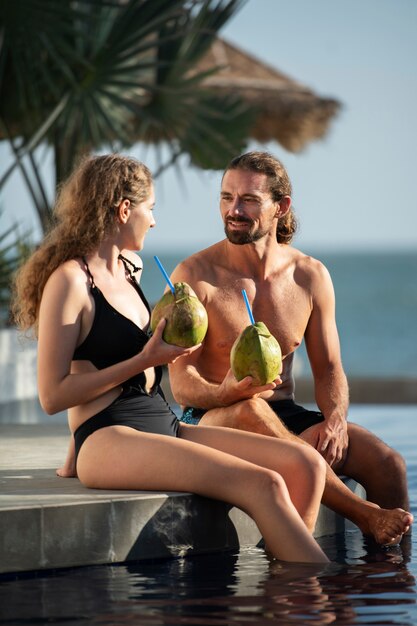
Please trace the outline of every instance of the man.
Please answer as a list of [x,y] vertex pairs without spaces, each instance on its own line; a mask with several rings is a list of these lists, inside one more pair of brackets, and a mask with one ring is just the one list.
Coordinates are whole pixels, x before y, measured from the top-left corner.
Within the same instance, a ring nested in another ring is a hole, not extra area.
[[[208,333],[200,349],[170,365],[169,369],[172,392],[176,400],[184,409],[182,419],[188,423],[216,425],[254,431],[265,435],[291,438],[314,446],[328,462],[327,479],[323,502],[358,525],[361,530],[382,544],[396,544],[410,527],[414,517],[409,513],[405,464],[401,456],[364,428],[347,421],[348,405],[348,386],[341,360],[339,341],[335,318],[335,300],[331,278],[322,263],[304,254],[290,245],[296,229],[296,222],[291,206],[291,184],[284,166],[267,152],[250,152],[232,160],[225,172],[221,183],[220,208],[227,238],[181,262],[171,275],[172,282],[185,281],[191,285],[207,309],[209,324]],[[242,294],[242,289],[246,290],[256,321],[263,321],[280,344],[284,358],[282,375],[270,385],[253,386],[250,376],[237,383],[230,369],[230,350],[237,336],[250,323]],[[316,401],[320,411],[308,411],[294,403],[293,359],[295,351],[304,338],[314,378]],[[352,493],[334,472],[352,477],[365,487],[369,501],[365,501]]]

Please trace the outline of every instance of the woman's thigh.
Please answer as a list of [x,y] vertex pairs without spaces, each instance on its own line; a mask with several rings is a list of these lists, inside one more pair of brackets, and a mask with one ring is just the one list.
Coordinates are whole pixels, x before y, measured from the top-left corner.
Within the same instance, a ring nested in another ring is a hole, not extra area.
[[253,463],[273,470],[281,474],[286,482],[292,482],[296,476],[300,477],[302,469],[310,467],[325,474],[325,462],[316,450],[296,441],[280,439],[260,434],[251,433],[230,428],[200,425],[196,426],[180,424],[180,438],[204,445]]
[[222,450],[216,449],[215,445],[203,445],[204,435],[201,442],[194,441],[190,438],[179,438],[141,432],[125,426],[111,426],[96,431],[86,439],[80,451],[77,463],[78,477],[84,485],[91,488],[166,491],[185,491],[227,501],[242,507],[248,498],[243,494],[250,488],[255,490],[260,483],[271,475],[270,471]]

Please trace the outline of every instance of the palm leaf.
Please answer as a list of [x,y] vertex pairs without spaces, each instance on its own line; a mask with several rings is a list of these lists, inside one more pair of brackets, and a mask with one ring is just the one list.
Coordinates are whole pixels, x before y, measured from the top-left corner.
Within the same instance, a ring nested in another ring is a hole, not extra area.
[[10,300],[12,279],[15,272],[23,261],[27,258],[32,248],[29,233],[19,234],[18,225],[13,225],[0,234],[0,326],[8,321],[8,309]]
[[[203,166],[224,165],[224,157],[240,149],[248,127],[248,115],[238,100],[216,98],[200,87],[206,73],[192,73],[196,63],[207,50],[219,30],[242,4],[244,0],[62,0],[14,0],[2,4],[3,44],[0,54],[0,118],[6,136],[20,138],[14,145],[17,163],[23,168],[25,155],[31,155],[38,144],[46,140],[55,147],[57,182],[67,175],[79,154],[108,147],[126,149],[139,141],[166,142],[171,152],[170,161],[175,162],[179,155],[189,151],[192,161]],[[41,201],[42,189],[31,189],[42,223],[46,223]],[[0,184],[10,172],[10,167]]]

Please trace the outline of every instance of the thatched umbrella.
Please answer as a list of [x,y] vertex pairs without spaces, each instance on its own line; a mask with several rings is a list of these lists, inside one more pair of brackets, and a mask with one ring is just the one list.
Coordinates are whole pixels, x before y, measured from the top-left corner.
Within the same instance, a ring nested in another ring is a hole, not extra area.
[[300,152],[310,141],[322,138],[327,132],[331,121],[342,105],[333,98],[321,97],[308,88],[242,50],[218,37],[198,65],[198,70],[208,70],[214,66],[220,66],[219,71],[205,79],[204,84],[218,92],[239,94],[243,100],[257,109],[256,121],[251,131],[251,137],[263,143],[274,139],[290,152]]

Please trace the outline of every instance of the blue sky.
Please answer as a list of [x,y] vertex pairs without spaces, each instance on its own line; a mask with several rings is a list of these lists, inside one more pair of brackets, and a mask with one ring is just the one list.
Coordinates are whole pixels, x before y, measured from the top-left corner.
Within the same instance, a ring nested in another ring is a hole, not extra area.
[[[343,105],[342,111],[333,122],[325,139],[312,143],[300,154],[290,154],[277,144],[250,144],[249,149],[261,148],[269,150],[284,162],[292,179],[294,191],[293,200],[301,228],[294,245],[308,251],[342,249],[415,249],[417,245],[417,177],[415,173],[417,130],[417,2],[412,0],[260,0],[249,0],[222,31],[223,37],[323,95],[337,98]],[[220,172],[202,172],[189,167],[185,159],[182,163],[183,182],[171,170],[157,181],[156,229],[149,234],[146,247],[149,252],[172,248],[188,251],[205,247],[224,236],[218,210]],[[3,209],[1,224],[17,220],[37,231],[37,220],[24,193],[22,181],[15,175],[0,198]],[[153,158],[138,145],[130,153],[145,160],[152,168]],[[0,145],[1,164],[0,171],[4,171],[6,150]]]

